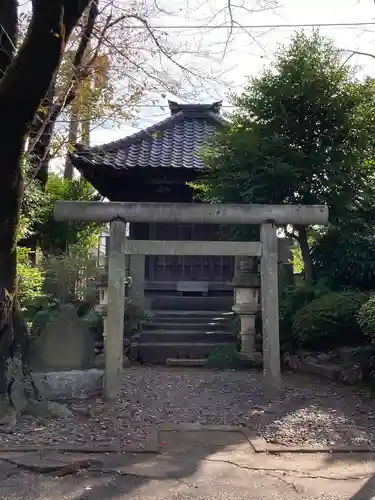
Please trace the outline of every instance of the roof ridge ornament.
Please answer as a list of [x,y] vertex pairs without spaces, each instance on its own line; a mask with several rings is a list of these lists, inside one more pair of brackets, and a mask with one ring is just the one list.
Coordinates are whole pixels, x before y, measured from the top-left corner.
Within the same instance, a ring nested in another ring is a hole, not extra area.
[[210,104],[204,103],[203,104],[199,103],[178,103],[175,101],[168,100],[168,105],[172,115],[176,114],[180,112],[184,112],[188,114],[191,113],[198,114],[196,113],[212,112],[219,115],[222,107],[222,101],[216,101]]

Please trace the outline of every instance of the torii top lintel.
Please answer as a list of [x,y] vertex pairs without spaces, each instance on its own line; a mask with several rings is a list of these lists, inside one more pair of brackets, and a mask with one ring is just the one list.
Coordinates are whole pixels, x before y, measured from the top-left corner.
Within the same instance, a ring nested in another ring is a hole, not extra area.
[[156,203],[107,202],[84,202],[58,201],[55,207],[55,219],[62,220],[109,222],[119,218],[127,222],[140,223],[155,222],[207,224],[243,224],[254,225],[272,222],[278,225],[290,224],[309,225],[324,225],[328,223],[328,207],[324,205],[287,205],[213,204]]

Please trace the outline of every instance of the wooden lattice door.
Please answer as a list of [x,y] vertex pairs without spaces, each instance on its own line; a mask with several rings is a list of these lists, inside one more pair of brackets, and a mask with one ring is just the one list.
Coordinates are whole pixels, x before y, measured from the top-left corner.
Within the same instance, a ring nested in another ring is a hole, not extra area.
[[[226,282],[231,280],[233,276],[234,261],[233,257],[222,256],[150,256],[146,258],[146,280],[151,281],[193,281]],[[149,240],[176,241],[204,241],[217,240],[217,226],[213,225],[197,224],[149,224]]]

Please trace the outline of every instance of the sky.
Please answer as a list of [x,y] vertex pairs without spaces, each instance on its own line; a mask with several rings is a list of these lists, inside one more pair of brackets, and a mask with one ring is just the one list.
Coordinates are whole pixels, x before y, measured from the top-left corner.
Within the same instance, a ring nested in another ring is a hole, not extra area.
[[[228,94],[229,90],[240,92],[247,77],[259,74],[271,61],[278,44],[287,44],[296,29],[303,29],[294,27],[256,28],[243,28],[239,26],[271,25],[351,23],[351,26],[337,26],[321,27],[320,32],[334,40],[337,46],[344,51],[357,51],[375,54],[375,4],[374,0],[268,0],[280,4],[277,8],[254,12],[265,4],[267,0],[239,0],[253,11],[242,8],[233,8],[233,14],[238,26],[233,32],[226,50],[224,48],[228,39],[228,30],[216,27],[229,19],[228,9],[220,10],[227,5],[226,0],[166,0],[162,7],[169,11],[173,8],[173,14],[160,14],[149,21],[155,25],[169,26],[165,30],[174,42],[188,44],[192,52],[200,50],[200,58],[188,53],[178,60],[195,70],[219,75],[215,82],[202,89],[194,99],[195,102],[212,102],[216,100],[223,100],[223,111],[230,111]],[[92,131],[91,141],[93,145],[105,143],[123,137],[160,121],[170,114],[166,106],[166,98],[157,93],[145,96],[138,110],[138,119],[124,123],[122,127],[113,128],[109,123]],[[351,63],[358,66],[359,75],[375,77],[375,58],[357,55],[351,58]],[[186,98],[181,100],[178,95],[166,95],[178,101],[187,102]],[[205,26],[209,22],[211,29],[191,27],[199,25]],[[355,23],[374,23],[363,26],[355,26]],[[308,33],[312,28],[303,28]],[[184,26],[183,30],[174,26]],[[170,67],[170,72],[177,69]]]

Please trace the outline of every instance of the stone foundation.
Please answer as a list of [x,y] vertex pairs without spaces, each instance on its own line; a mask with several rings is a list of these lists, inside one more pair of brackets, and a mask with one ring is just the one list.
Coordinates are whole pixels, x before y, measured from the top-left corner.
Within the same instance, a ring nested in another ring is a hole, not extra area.
[[285,355],[283,361],[286,368],[296,371],[321,377],[322,378],[333,381],[337,381],[351,385],[362,382],[363,378],[360,366],[355,363],[340,363],[338,359],[338,354],[334,352],[330,353],[322,354],[301,353],[294,355]]
[[33,373],[32,376],[41,396],[49,400],[60,401],[67,401],[77,399],[86,399],[97,396],[102,394],[103,384],[103,371],[96,369],[88,370],[76,370],[55,372],[43,373]]

